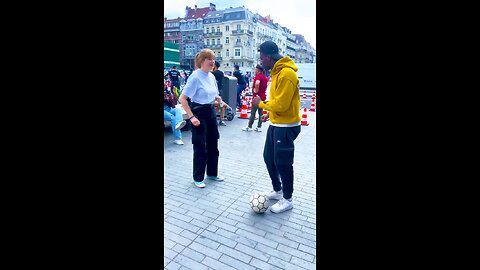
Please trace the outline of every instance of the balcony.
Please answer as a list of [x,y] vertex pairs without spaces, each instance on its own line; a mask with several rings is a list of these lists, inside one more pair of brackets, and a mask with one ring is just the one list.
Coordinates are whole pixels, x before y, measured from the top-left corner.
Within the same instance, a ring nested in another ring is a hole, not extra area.
[[253,31],[248,30],[246,31],[247,35],[253,36]]
[[222,36],[223,32],[211,32],[209,33],[204,33],[204,36],[207,37],[211,37]]
[[243,30],[232,30],[232,35],[236,35],[245,34],[245,30],[241,29]]
[[242,47],[242,43],[240,42],[235,42],[234,47]]
[[214,44],[216,45],[211,45],[210,48],[215,49],[220,49],[224,46],[221,44]]
[[222,61],[222,57],[218,56],[217,58],[216,56],[216,60],[220,62]]

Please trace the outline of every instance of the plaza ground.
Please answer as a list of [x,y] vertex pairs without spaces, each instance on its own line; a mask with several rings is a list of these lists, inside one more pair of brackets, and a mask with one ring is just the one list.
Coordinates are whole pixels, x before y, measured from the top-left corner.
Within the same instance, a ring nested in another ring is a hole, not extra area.
[[[309,111],[311,101],[309,96],[306,101],[302,101],[302,108],[306,106],[309,125],[303,127],[295,143],[293,210],[274,215],[270,210],[263,214],[256,214],[249,208],[248,199],[255,192],[272,190],[271,182],[263,160],[263,149],[269,122],[263,123],[261,132],[247,132],[240,130],[248,124],[248,119],[241,119],[236,116],[233,121],[226,121],[227,126],[219,126],[220,137],[219,144],[219,175],[226,177],[224,182],[205,181],[207,187],[203,189],[195,187],[192,181],[192,163],[193,153],[190,130],[182,132],[184,145],[173,145],[172,131],[168,127],[164,132],[164,269],[170,269],[297,269],[316,269],[316,186],[315,181],[316,165],[316,113]],[[257,125],[257,119],[252,127]]]

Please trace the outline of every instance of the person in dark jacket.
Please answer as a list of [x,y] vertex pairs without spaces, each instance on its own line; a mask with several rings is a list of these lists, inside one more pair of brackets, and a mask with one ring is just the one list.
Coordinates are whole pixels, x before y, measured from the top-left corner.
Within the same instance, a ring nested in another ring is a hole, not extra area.
[[180,77],[180,73],[177,69],[176,66],[173,66],[171,70],[168,73],[169,76],[172,83],[172,87],[174,86],[178,88],[176,89],[180,89],[179,79]]
[[233,76],[237,78],[237,108],[240,109],[241,109],[242,105],[241,96],[242,91],[246,89],[246,82],[244,77],[241,73],[238,65],[234,65],[234,69]]
[[[223,85],[223,80],[224,74],[220,69],[219,71],[220,63],[217,61],[215,61],[215,65],[212,72],[216,79],[219,92],[220,97],[221,96]],[[228,105],[224,102],[218,103],[219,102],[215,101],[215,108],[220,111],[220,120],[218,124],[218,125],[225,126],[227,125],[224,121],[225,110],[227,106]]]

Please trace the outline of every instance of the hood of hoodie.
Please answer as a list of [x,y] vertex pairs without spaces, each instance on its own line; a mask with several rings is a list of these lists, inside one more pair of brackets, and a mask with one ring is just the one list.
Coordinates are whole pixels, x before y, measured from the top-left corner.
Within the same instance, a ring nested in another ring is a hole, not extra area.
[[272,75],[270,76],[276,75],[284,68],[290,68],[296,72],[297,72],[298,68],[297,67],[293,61],[289,56],[285,56],[276,62],[270,73]]

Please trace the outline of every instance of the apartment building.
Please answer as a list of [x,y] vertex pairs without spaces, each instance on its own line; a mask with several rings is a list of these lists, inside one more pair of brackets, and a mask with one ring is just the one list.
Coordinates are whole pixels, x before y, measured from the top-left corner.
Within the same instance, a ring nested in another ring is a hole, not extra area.
[[176,19],[170,19],[164,18],[164,40],[165,42],[169,42],[177,44],[180,44],[181,42],[180,24],[181,18],[179,17]]
[[209,12],[204,20],[204,46],[213,50],[217,54],[217,59],[221,64],[221,70],[228,72],[233,72],[233,65],[238,64],[242,73],[252,72],[258,62],[254,59],[257,53],[254,44],[254,29],[256,21],[254,14],[244,7],[230,8],[219,11]]
[[229,37],[226,38],[225,30],[223,24],[223,16],[224,10],[217,10],[208,12],[203,21],[204,30],[203,34],[204,38],[204,48],[208,48],[214,51],[216,56],[216,60],[221,63],[220,69],[224,70],[226,66],[223,62],[225,53],[224,50],[224,46],[229,44]]
[[285,36],[286,40],[285,54],[283,55],[289,56],[294,62],[295,60],[295,55],[297,46],[296,44],[295,37],[288,28],[284,27],[283,28],[283,33],[281,33]]
[[181,49],[180,62],[182,67],[185,68],[194,69],[195,65],[195,57],[197,53],[203,48],[204,39],[203,30],[203,19],[207,14],[209,12],[215,10],[215,5],[211,3],[209,7],[202,8],[198,8],[196,4],[194,8],[186,7],[185,17],[180,20],[181,43],[180,44]]
[[316,53],[314,48],[305,40],[304,36],[299,34],[295,34],[297,47],[295,56],[296,58],[296,63],[315,63],[316,61]]

